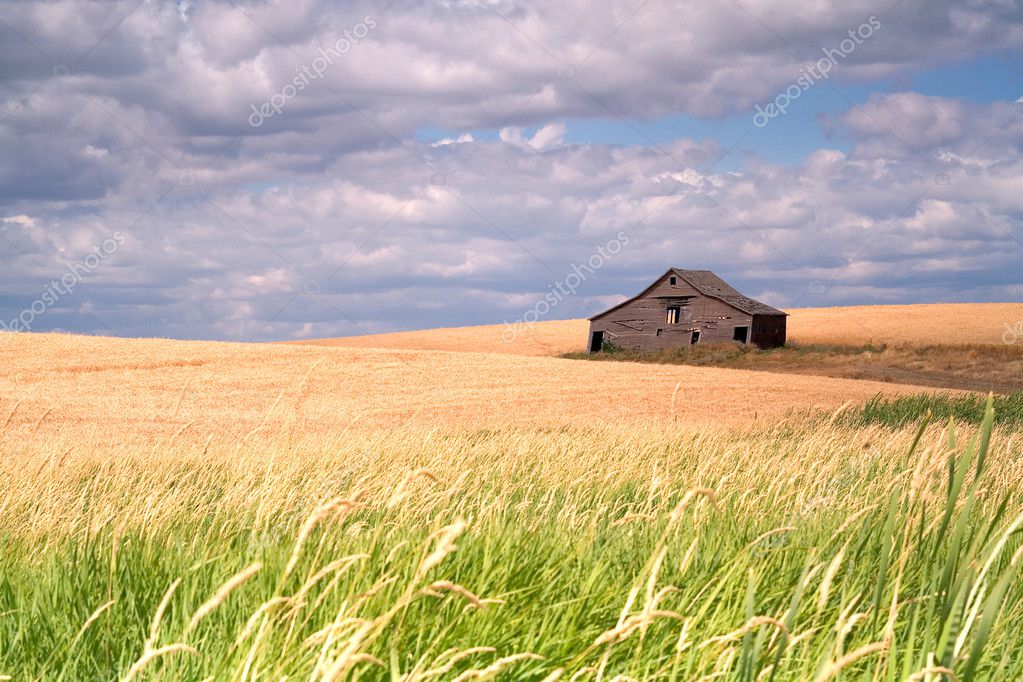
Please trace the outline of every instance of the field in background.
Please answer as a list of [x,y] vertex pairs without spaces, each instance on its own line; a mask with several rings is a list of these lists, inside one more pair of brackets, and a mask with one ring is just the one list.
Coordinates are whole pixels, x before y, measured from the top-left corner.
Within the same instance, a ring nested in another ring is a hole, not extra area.
[[412,350],[434,350],[464,352],[474,352],[556,357],[585,347],[588,325],[587,320],[556,320],[541,322],[525,327],[511,337],[507,325],[490,325],[432,329],[417,331],[374,334],[361,336],[306,340],[291,342],[296,344],[358,348],[386,348]]
[[[1004,345],[1003,335],[1023,320],[1023,303],[969,303],[965,304],[931,304],[790,309],[788,323],[788,340],[798,344],[828,344],[851,345],[874,344],[947,345],[976,344]],[[441,350],[557,356],[585,349],[588,326],[587,320],[537,322],[512,338],[506,325],[497,325],[429,330],[303,341],[298,343],[332,346],[397,348],[421,350]],[[1023,346],[1023,335],[1015,345]]]
[[[1004,337],[1007,331],[1015,328],[1023,319],[1023,303],[960,303],[956,304],[927,304],[794,309],[789,319],[789,336],[794,342],[803,344],[822,343],[856,345],[870,343],[922,345],[963,345],[978,344],[1005,345]],[[1023,345],[1022,335],[1015,345]]]
[[156,439],[203,440],[210,433],[242,437],[259,428],[265,432],[317,433],[346,428],[404,428],[420,424],[450,430],[523,426],[555,428],[613,422],[732,424],[756,428],[805,410],[832,411],[847,400],[865,400],[879,392],[896,395],[917,392],[914,387],[872,382],[702,367],[580,362],[566,359],[492,354],[334,348],[278,344],[241,344],[50,335],[0,335],[0,419],[6,419],[6,429],[28,440],[73,438],[79,434],[93,434],[111,441]]
[[[920,398],[919,386],[711,367],[584,361],[516,355],[480,348],[493,328],[436,331],[473,352],[219,343],[0,334],[0,678],[70,680],[384,679],[421,682],[520,679],[541,681],[894,679],[939,682],[1021,678],[1023,670],[1017,627],[1022,617],[1023,452],[1018,418],[993,427],[937,421],[918,433],[916,424],[928,407],[976,421],[977,399]],[[547,353],[574,322],[538,324],[552,335],[529,343]]]

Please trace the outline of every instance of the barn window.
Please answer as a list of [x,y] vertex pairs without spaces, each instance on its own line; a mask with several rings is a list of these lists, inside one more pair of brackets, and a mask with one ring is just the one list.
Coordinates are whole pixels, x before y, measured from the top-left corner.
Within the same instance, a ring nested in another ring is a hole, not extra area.
[[677,281],[677,277],[672,275],[669,279],[670,286],[671,285],[676,285]]
[[695,345],[699,342],[701,333],[700,330],[693,330],[691,338],[691,345]]
[[681,310],[681,306],[668,306],[666,313],[666,324],[678,324]]
[[734,328],[733,335],[733,340],[743,343],[748,343],[748,338],[749,326],[738,326]]

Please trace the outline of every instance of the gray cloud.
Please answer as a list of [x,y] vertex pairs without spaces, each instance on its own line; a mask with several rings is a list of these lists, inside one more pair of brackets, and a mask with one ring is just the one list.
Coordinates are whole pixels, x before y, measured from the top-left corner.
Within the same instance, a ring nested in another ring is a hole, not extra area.
[[[563,121],[570,118],[649,117],[673,112],[709,117],[750,110],[790,83],[802,67],[873,14],[884,27],[842,65],[843,78],[868,81],[992,50],[1018,50],[1023,40],[1016,3],[855,2],[826,7],[784,2],[607,3],[319,3],[2,3],[0,62],[0,258],[0,319],[15,318],[65,267],[118,230],[128,237],[124,246],[36,320],[35,328],[214,338],[287,338],[514,319],[615,233],[629,234],[630,245],[555,312],[560,317],[590,314],[670,264],[714,268],[735,284],[778,305],[1018,297],[1023,126],[1019,103],[979,105],[907,92],[874,96],[830,123],[853,142],[849,153],[821,148],[794,168],[750,156],[741,171],[725,172],[712,164],[727,150],[713,141],[678,140],[657,146],[565,145]],[[368,16],[376,24],[256,128],[247,119]],[[424,126],[456,131],[502,128],[500,136],[430,145],[415,138]],[[826,282],[825,293],[809,293],[809,282]]]

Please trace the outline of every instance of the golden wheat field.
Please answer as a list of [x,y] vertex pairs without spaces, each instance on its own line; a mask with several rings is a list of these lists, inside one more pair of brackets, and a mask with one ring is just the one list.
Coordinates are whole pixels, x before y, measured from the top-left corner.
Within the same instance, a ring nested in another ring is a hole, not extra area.
[[0,353],[5,371],[0,381],[0,410],[9,430],[34,438],[66,438],[78,433],[100,434],[109,439],[148,439],[178,433],[178,439],[204,438],[210,432],[243,436],[257,428],[266,433],[327,431],[342,428],[430,425],[450,428],[520,426],[561,427],[621,421],[677,420],[707,424],[769,424],[800,410],[832,411],[848,400],[864,400],[877,393],[906,394],[921,389],[885,383],[712,368],[593,363],[555,358],[527,357],[498,353],[393,350],[275,344],[243,344],[52,335],[6,335],[0,337]]
[[[800,344],[823,343],[853,345],[869,343],[906,344],[1003,344],[1005,334],[1023,320],[1023,303],[964,303],[960,304],[929,304],[788,309],[788,341]],[[505,325],[452,328],[303,341],[310,344],[368,348],[374,347],[407,349],[465,351],[543,356],[554,356],[584,350],[588,324],[586,320],[539,321],[509,342],[502,335],[510,328]]]
[[[1020,411],[1011,398],[983,421],[973,393],[962,408],[921,387],[850,379],[694,366],[585,361],[549,356],[577,346],[578,321],[537,324],[518,349],[488,348],[501,326],[299,344],[251,344],[0,333],[0,680],[384,680],[415,682],[502,680],[617,682],[632,680],[914,680],[920,682],[1021,679],[1023,659],[1016,625],[1023,616]],[[991,311],[963,340],[982,344],[993,339]],[[931,409],[957,409],[963,423],[924,416]],[[893,402],[863,408],[881,393]]]

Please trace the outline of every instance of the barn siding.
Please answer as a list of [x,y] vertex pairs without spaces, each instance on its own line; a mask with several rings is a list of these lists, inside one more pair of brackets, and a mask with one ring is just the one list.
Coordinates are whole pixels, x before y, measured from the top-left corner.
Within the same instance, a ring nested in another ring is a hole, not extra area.
[[782,315],[755,315],[753,319],[751,342],[763,348],[770,348],[784,346],[786,337],[786,317]]
[[[624,306],[599,316],[590,322],[590,332],[603,331],[607,340],[622,348],[641,351],[662,350],[690,344],[693,328],[701,330],[700,343],[731,341],[735,326],[748,326],[752,334],[753,317],[719,300],[705,296],[678,276],[676,285],[671,285],[667,273],[646,294]],[[666,307],[677,304],[688,308],[691,314],[690,319],[683,319],[676,325],[666,324]]]

